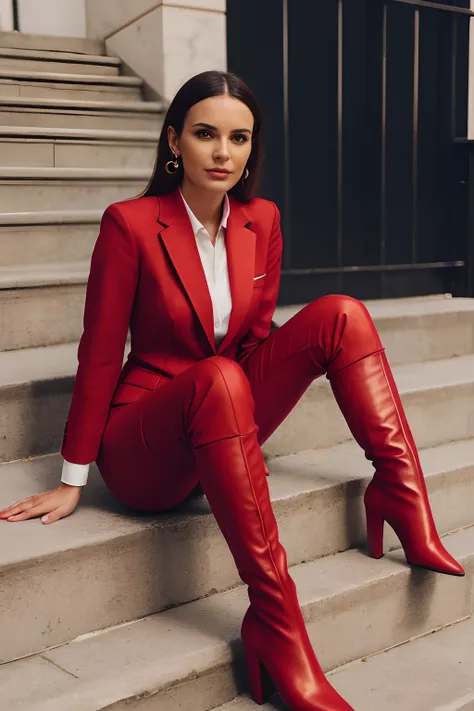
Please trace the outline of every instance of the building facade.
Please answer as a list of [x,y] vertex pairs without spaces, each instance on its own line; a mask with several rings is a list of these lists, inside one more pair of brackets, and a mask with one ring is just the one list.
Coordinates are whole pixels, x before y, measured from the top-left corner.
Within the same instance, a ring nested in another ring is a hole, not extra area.
[[396,297],[448,292],[458,295],[474,296],[473,241],[471,141],[474,137],[474,92],[469,87],[474,54],[471,50],[472,0],[320,0],[316,3],[301,3],[290,0],[169,0],[158,2],[149,0],[0,0],[0,29],[6,31],[104,39],[108,54],[119,56],[129,70],[145,80],[150,98],[170,100],[181,84],[191,75],[210,68],[228,69],[241,75],[254,88],[262,105],[265,122],[266,171],[261,193],[281,206],[285,231],[285,248],[280,299],[284,303],[303,303],[324,293],[340,291],[362,298]]

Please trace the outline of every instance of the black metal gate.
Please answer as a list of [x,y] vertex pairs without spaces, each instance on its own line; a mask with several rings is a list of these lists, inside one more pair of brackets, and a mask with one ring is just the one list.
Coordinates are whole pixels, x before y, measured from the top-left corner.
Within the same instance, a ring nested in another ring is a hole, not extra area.
[[467,150],[461,139],[467,136],[469,25],[471,15],[469,0],[447,2],[408,0],[227,0],[228,67],[248,81],[261,101],[265,119],[266,170],[262,194],[278,203],[283,215],[285,248],[279,304],[304,303],[326,293],[343,292],[359,298],[379,298],[449,292],[466,295],[473,285],[469,277],[467,225]]

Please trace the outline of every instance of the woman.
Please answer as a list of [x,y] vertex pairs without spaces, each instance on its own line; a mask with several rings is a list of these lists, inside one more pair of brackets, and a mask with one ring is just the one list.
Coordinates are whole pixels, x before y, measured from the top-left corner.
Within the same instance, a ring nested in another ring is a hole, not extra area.
[[[47,513],[50,523],[74,511],[91,462],[96,461],[107,487],[123,504],[145,511],[163,511],[181,503],[200,483],[233,556],[242,580],[247,583],[250,605],[242,624],[252,696],[260,704],[277,688],[291,711],[343,711],[351,708],[326,680],[308,637],[269,498],[267,471],[260,447],[285,418],[314,379],[325,373],[352,433],[376,468],[365,495],[369,547],[373,557],[381,557],[384,520],[391,524],[399,536],[409,563],[447,574],[464,575],[462,567],[446,552],[437,534],[416,449],[379,336],[364,305],[348,296],[332,295],[311,302],[275,332],[269,333],[279,287],[282,250],[280,215],[275,203],[254,197],[262,159],[261,116],[252,91],[234,74],[212,71],[195,76],[182,87],[169,107],[161,134],[153,177],[143,196],[111,205],[105,211],[92,257],[78,357],[79,365],[61,452],[64,458],[62,483],[57,489],[12,505],[1,516],[15,522]],[[124,348],[129,324],[132,338],[131,352],[122,370]]]

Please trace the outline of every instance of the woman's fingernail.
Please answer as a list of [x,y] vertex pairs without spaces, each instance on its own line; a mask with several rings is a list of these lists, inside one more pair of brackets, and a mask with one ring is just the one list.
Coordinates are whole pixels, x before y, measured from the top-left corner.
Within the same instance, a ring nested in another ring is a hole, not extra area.
[[47,515],[43,517],[42,520],[43,522],[47,522],[48,521],[48,517]]

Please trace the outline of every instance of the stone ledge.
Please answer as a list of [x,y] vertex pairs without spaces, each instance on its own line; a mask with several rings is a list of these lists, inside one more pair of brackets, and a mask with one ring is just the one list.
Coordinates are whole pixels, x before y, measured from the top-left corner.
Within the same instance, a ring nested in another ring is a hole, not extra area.
[[0,82],[4,79],[9,80],[13,80],[17,79],[21,81],[52,82],[65,83],[70,84],[109,85],[125,87],[142,87],[143,81],[141,78],[132,76],[105,76],[89,74],[76,74],[35,71],[29,71],[21,69],[14,70],[0,69]]

